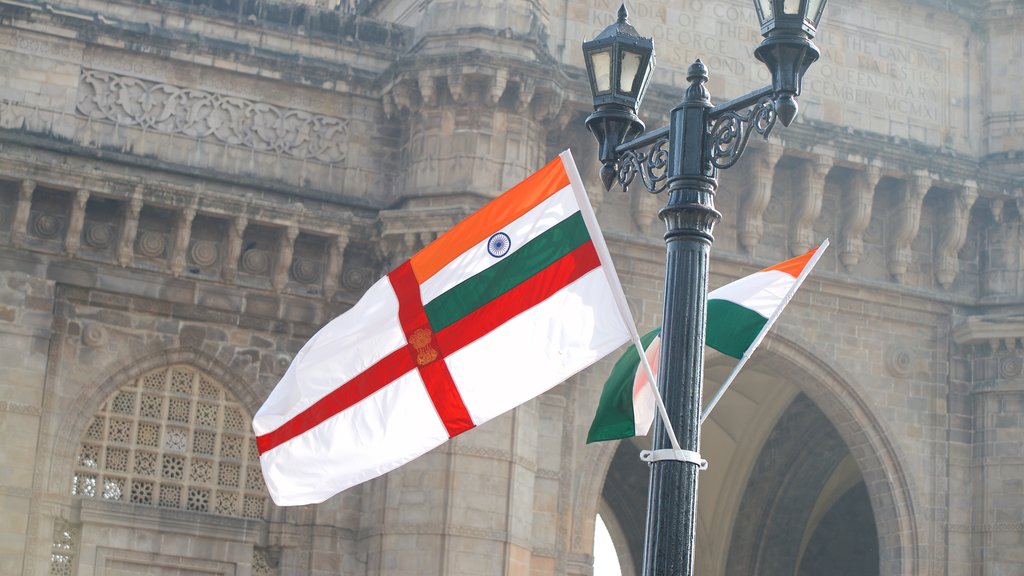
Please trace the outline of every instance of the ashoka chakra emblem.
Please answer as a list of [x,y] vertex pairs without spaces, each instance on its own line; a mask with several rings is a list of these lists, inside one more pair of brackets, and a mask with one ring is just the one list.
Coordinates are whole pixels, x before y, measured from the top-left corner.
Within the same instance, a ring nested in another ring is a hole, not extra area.
[[496,258],[500,258],[507,254],[511,247],[511,239],[505,232],[497,232],[488,239],[487,249],[490,255]]

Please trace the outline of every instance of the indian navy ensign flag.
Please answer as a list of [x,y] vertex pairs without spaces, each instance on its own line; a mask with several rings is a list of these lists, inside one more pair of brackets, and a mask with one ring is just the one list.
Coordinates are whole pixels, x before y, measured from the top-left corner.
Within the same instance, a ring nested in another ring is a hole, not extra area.
[[305,344],[253,420],[264,476],[272,498],[279,506],[318,503],[345,489],[391,471],[448,440],[535,397],[607,355],[631,338],[627,322],[619,306],[621,291],[593,213],[568,151],[467,218],[374,284],[352,308],[326,325]]
[[[802,255],[766,268],[708,293],[706,345],[724,354],[741,360],[705,410],[707,414],[769,329],[828,245],[827,239],[818,247]],[[606,383],[587,439],[587,443],[647,435],[655,413],[654,393],[644,370],[639,370],[640,358],[636,351],[629,348],[616,364]],[[654,370],[658,370],[660,347],[659,328],[641,337],[648,360]]]

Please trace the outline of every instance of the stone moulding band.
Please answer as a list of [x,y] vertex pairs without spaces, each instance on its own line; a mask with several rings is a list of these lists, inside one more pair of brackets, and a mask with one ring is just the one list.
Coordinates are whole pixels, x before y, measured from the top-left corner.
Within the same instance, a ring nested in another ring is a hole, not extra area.
[[281,108],[270,104],[227,95],[145,81],[137,78],[93,70],[82,69],[76,106],[78,112],[89,119],[110,122],[120,126],[132,126],[161,133],[178,134],[198,139],[212,139],[224,144],[263,152],[282,153],[300,159],[332,163],[345,162],[348,137],[348,120],[313,114],[302,110]]

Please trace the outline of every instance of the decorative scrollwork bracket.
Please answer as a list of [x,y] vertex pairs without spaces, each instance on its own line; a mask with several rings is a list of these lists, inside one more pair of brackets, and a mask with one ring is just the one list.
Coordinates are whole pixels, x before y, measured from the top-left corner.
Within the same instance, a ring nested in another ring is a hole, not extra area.
[[647,191],[654,194],[660,193],[666,188],[668,179],[668,171],[669,137],[665,135],[653,141],[648,147],[641,149],[633,149],[623,153],[618,162],[617,179],[624,192],[628,192],[628,189],[638,175],[641,182]]
[[762,97],[744,113],[729,109],[723,110],[717,117],[713,116],[709,141],[709,156],[712,163],[716,168],[725,169],[734,165],[743,153],[752,132],[759,134],[767,140],[778,119],[775,100],[770,94]]

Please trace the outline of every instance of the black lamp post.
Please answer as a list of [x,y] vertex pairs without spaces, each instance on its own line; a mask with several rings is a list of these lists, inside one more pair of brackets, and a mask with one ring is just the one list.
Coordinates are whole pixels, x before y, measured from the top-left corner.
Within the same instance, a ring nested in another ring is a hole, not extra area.
[[636,115],[654,65],[653,41],[641,37],[629,22],[625,6],[620,7],[617,21],[582,46],[596,108],[585,123],[599,141],[602,179],[607,189],[617,180],[624,190],[638,178],[649,193],[668,191],[667,205],[658,213],[666,226],[666,277],[659,379],[668,417],[679,436],[680,451],[673,451],[663,425],[656,419],[653,453],[662,455],[651,460],[643,571],[644,576],[691,575],[693,571],[698,460],[682,453],[699,453],[709,253],[713,241],[712,230],[722,216],[714,207],[718,170],[732,167],[740,157],[752,131],[767,138],[778,119],[787,127],[795,117],[804,72],[820,55],[812,40],[827,0],[753,0],[764,38],[754,54],[772,73],[772,84],[714,107],[704,83],[708,81],[707,69],[699,59],[688,68],[688,87],[680,103],[671,110],[670,125],[644,134],[644,125]]

